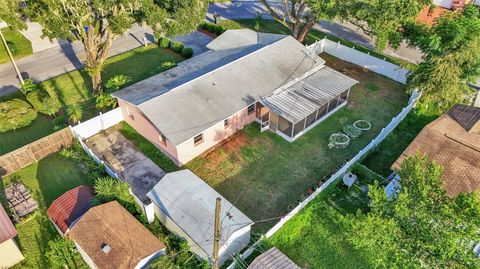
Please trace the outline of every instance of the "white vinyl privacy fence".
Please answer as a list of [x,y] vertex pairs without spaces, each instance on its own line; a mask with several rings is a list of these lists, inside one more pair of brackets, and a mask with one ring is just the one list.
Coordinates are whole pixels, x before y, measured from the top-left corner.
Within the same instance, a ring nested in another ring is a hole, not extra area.
[[[342,177],[350,168],[370,151],[379,145],[388,135],[392,130],[396,128],[399,124],[413,108],[420,94],[418,92],[414,92],[410,98],[408,105],[402,109],[402,110],[397,116],[393,117],[389,124],[384,128],[381,131],[368,145],[356,154],[353,158],[340,168],[337,172],[330,176],[328,180],[318,188],[308,197],[290,212],[283,217],[280,221],[265,234],[265,238],[270,238],[275,233],[288,221],[298,213],[316,197],[338,179]],[[238,257],[243,260],[249,257],[253,252],[262,239],[260,239],[244,252]],[[236,267],[236,262],[234,261],[227,269],[232,269]]]
[[409,70],[389,62],[370,55],[371,54],[362,52],[350,47],[343,45],[338,42],[334,42],[326,38],[322,39],[308,46],[308,48],[318,54],[324,52],[343,60],[357,65],[374,72],[385,76],[402,84],[406,84],[408,74]]
[[84,150],[96,163],[101,164],[105,167],[105,171],[111,176],[115,178],[119,179],[118,175],[111,169],[105,164],[103,160],[94,154],[94,152],[82,141],[92,136],[117,124],[123,120],[123,117],[120,108],[116,108],[109,111],[96,117],[71,127],[73,135],[78,141]]

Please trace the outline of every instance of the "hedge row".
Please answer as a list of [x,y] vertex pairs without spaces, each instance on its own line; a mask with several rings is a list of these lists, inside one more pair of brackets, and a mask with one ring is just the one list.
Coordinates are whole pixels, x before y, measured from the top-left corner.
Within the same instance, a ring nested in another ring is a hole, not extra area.
[[205,23],[200,24],[200,28],[214,34],[220,35],[226,31],[227,29],[217,24],[212,23],[208,22],[203,22]]
[[164,37],[159,39],[158,43],[161,48],[169,48],[175,52],[180,53],[183,57],[187,58],[191,58],[193,55],[193,49],[188,47],[185,47],[183,43],[176,41],[171,40],[168,38]]

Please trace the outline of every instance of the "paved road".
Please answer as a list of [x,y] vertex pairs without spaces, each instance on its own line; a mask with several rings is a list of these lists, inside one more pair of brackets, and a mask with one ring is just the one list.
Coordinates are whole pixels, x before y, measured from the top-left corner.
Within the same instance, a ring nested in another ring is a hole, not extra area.
[[[80,42],[73,42],[64,44],[50,49],[39,52],[16,61],[21,72],[27,72],[35,81],[42,81],[59,75],[76,69],[82,67],[82,63],[85,58],[85,53],[83,46]],[[148,39],[153,40],[152,32],[150,28],[145,28],[136,25],[124,35],[114,40],[112,47],[109,54],[110,56],[125,52],[142,45],[142,39],[145,33]],[[0,96],[9,94],[18,90],[19,84],[16,74],[10,62],[0,65]]]
[[[216,3],[209,6],[207,17],[209,20],[213,20],[213,14],[218,13],[222,18],[229,19],[250,19],[255,18],[260,14],[265,19],[271,19],[268,12],[262,4],[255,0],[246,0],[238,1],[234,0],[230,3]],[[366,35],[357,27],[348,23],[331,22],[321,21],[314,27],[319,30],[364,46],[373,49],[374,47],[375,39]],[[396,50],[389,48],[384,51],[384,53],[392,56],[416,63],[421,60],[421,52],[417,49],[408,48],[404,43],[400,48]],[[274,8],[276,3],[272,2]]]

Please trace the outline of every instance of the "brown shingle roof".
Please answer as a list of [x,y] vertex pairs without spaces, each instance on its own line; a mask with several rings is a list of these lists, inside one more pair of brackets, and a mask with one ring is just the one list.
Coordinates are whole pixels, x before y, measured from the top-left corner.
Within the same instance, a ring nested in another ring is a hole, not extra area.
[[298,266],[284,254],[279,250],[275,246],[260,255],[256,258],[254,260],[247,269],[300,269],[300,267]]
[[1,204],[0,205],[0,244],[16,236],[17,232],[14,226],[5,210]]
[[51,219],[64,234],[75,220],[76,220],[88,210],[91,206],[91,201],[94,197],[93,192],[93,188],[83,185],[68,191],[55,200],[50,206],[47,211],[48,215]]
[[444,168],[443,179],[444,188],[449,196],[453,197],[462,192],[471,192],[480,189],[480,135],[468,132],[455,120],[448,115],[450,114],[445,114],[440,117],[425,127],[396,161],[392,167],[398,169],[406,157],[415,155],[417,151],[428,155],[430,159],[434,160]]
[[[98,268],[103,269],[119,269],[134,268],[139,262],[142,259],[165,248],[165,245],[158,239],[139,222],[125,209],[118,202],[114,201],[105,204],[90,208],[73,227],[69,233],[70,236],[93,261]],[[108,244],[110,248],[108,254],[104,253],[101,248],[104,244]]]
[[471,106],[457,104],[457,105],[453,106],[448,112],[448,115],[464,128],[465,130],[470,131],[480,120],[480,108]]

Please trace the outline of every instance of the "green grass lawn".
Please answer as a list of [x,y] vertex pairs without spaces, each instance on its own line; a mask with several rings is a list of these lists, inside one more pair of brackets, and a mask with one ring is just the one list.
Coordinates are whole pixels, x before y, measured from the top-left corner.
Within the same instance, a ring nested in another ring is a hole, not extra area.
[[[29,55],[33,53],[32,48],[31,42],[24,36],[18,31],[7,28],[0,29],[1,30],[7,42],[12,42],[14,47],[10,47],[10,50],[16,59]],[[5,63],[9,61],[9,57],[4,45],[3,42],[0,42],[0,64]]]
[[422,129],[426,125],[439,116],[437,113],[433,113],[427,112],[422,109],[418,109],[410,112],[407,116],[387,137],[378,147],[367,156],[363,162],[367,167],[380,174],[386,177],[391,173],[390,167],[413,140]]
[[[56,238],[60,236],[49,220],[46,214],[46,209],[54,200],[65,192],[77,186],[84,184],[88,184],[87,176],[80,166],[80,163],[64,159],[57,154],[53,154],[44,159],[2,179],[0,189],[9,185],[12,179],[18,176],[20,180],[32,193],[33,198],[39,203],[39,210],[16,225],[18,233],[17,242],[22,252],[26,259],[14,268],[53,268],[45,254],[48,248],[48,241]],[[79,255],[77,260],[78,268],[88,268]]]
[[[132,79],[131,84],[137,82],[166,70],[161,64],[165,62],[179,62],[183,60],[181,56],[172,52],[169,50],[160,48],[155,45],[145,47],[141,47],[125,53],[107,59],[105,68],[103,72],[103,81],[105,82],[110,78],[118,74],[123,74],[128,76]],[[59,99],[63,106],[77,104],[82,107],[83,114],[82,121],[89,119],[98,115],[98,111],[95,105],[95,101],[91,93],[91,82],[85,70],[81,69],[70,72],[42,82],[42,85],[51,93],[56,95]],[[31,125],[15,131],[0,134],[0,155],[7,153],[15,149],[32,142],[44,136],[54,132],[54,128],[55,124],[52,118],[40,115]],[[0,99],[3,100],[18,98],[23,98],[23,95],[17,92],[7,97]]]
[[[306,191],[321,180],[325,180],[338,167],[354,156],[370,142],[407,103],[407,96],[402,85],[384,77],[324,54],[322,54],[328,65],[360,81],[351,91],[348,105],[337,112],[291,144],[279,136],[270,132],[260,133],[258,124],[250,124],[234,138],[207,155],[199,157],[190,162],[186,166],[212,186],[253,220],[258,220],[279,216],[293,208],[303,198]],[[354,141],[346,149],[328,149],[328,138],[332,133],[342,131],[342,127],[359,119],[366,119],[372,123],[372,129]],[[255,231],[264,231],[273,225],[276,221],[263,222],[254,226]]]
[[[332,41],[339,42],[344,45],[350,47],[354,47],[358,50],[367,53],[367,52],[376,57],[381,59],[384,58],[388,61],[395,64],[409,68],[414,64],[409,62],[402,59],[395,58],[386,54],[384,54],[378,51],[369,49],[359,44],[355,43],[349,41],[321,31],[312,28],[308,34],[306,40],[306,44],[311,44],[326,37]],[[248,28],[254,30],[257,24],[260,26],[259,31],[263,32],[289,35],[291,31],[289,28],[283,25],[276,21],[270,20],[260,20],[260,21],[253,19],[242,19],[240,20],[228,20],[220,21],[219,24],[220,25],[227,29],[233,29]]]
[[[299,213],[290,220],[276,233],[266,242],[265,247],[275,246],[302,268],[309,268],[316,269],[323,268],[327,269],[334,268],[353,268],[357,269],[366,268],[372,268],[368,257],[351,245],[348,240],[349,234],[349,229],[344,223],[343,218],[348,214],[354,214],[358,210],[367,210],[368,195],[361,190],[356,183],[349,190],[335,186],[332,190],[328,190],[321,194],[316,198]],[[360,184],[367,184],[360,180]]]

